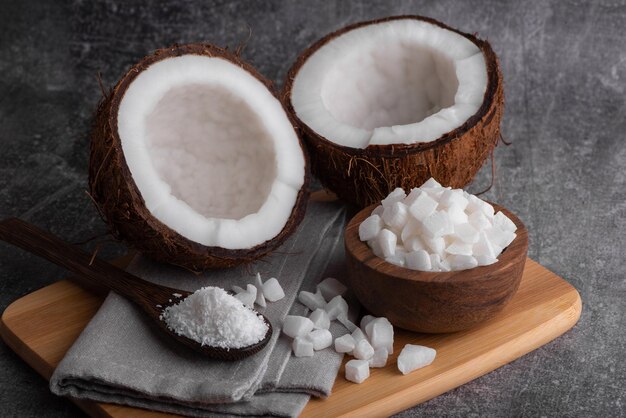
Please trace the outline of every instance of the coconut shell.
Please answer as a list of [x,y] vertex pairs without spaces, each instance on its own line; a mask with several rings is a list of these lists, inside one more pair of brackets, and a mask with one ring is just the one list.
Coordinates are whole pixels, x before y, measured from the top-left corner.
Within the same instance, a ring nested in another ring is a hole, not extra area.
[[264,78],[252,67],[228,50],[206,44],[191,44],[161,49],[143,59],[129,70],[99,104],[95,116],[92,132],[89,171],[90,194],[101,215],[108,225],[112,234],[140,252],[157,260],[181,266],[192,271],[200,271],[212,268],[230,267],[257,259],[278,247],[296,228],[303,218],[308,197],[309,168],[305,149],[297,129],[296,130],[305,159],[305,181],[299,192],[288,222],[277,236],[261,244],[249,249],[230,250],[218,247],[209,247],[187,239],[155,218],[148,210],[126,162],[117,128],[117,116],[120,103],[129,85],[143,71],[154,63],[172,57],[190,54],[221,57],[236,64],[261,81],[274,94],[271,82]]
[[[462,189],[472,180],[494,148],[500,135],[500,124],[504,107],[503,81],[498,59],[489,43],[469,34],[461,32],[433,19],[419,16],[398,16],[354,24],[327,35],[309,48],[301,55],[289,71],[283,92],[289,111],[300,124],[310,155],[313,174],[328,188],[336,193],[340,198],[361,208],[380,201],[398,186],[406,190],[419,186],[431,177],[445,186]],[[311,55],[331,40],[351,30],[364,26],[399,19],[414,19],[428,22],[459,34],[478,46],[484,55],[488,73],[488,82],[482,106],[461,126],[431,142],[411,144],[371,145],[363,149],[342,146],[320,135],[297,117],[291,99],[293,83],[298,72]]]

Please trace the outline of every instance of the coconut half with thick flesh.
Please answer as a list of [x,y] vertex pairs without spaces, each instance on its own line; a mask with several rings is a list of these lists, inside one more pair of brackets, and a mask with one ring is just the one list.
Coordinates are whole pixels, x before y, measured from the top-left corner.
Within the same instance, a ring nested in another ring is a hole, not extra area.
[[303,146],[288,114],[271,89],[271,85],[250,66],[228,51],[211,45],[192,44],[163,49],[145,58],[126,73],[99,106],[92,136],[90,166],[90,192],[101,213],[116,235],[140,251],[154,258],[195,270],[231,266],[255,259],[272,251],[292,233],[303,217],[307,198],[308,168]]
[[401,16],[355,24],[328,35],[305,51],[290,70],[284,90],[289,111],[294,115],[303,130],[310,154],[314,174],[341,198],[362,207],[381,200],[396,187],[410,189],[433,177],[446,186],[462,188],[471,181],[498,141],[503,107],[503,84],[497,58],[488,42],[451,28],[435,20],[417,16]]

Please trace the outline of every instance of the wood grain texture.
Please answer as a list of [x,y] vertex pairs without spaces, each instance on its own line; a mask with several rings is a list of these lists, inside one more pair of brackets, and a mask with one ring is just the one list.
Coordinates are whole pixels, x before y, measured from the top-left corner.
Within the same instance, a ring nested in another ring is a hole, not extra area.
[[495,211],[501,211],[517,225],[516,238],[500,255],[494,264],[461,271],[441,272],[424,272],[411,270],[388,263],[374,254],[367,244],[359,239],[358,230],[360,223],[369,216],[376,205],[369,206],[352,218],[345,230],[346,257],[351,286],[362,305],[377,316],[385,316],[396,326],[415,331],[435,333],[459,331],[470,328],[492,317],[504,307],[518,289],[527,255],[528,245],[528,232],[521,220],[504,208],[493,203]]
[[168,335],[183,345],[208,357],[228,361],[240,360],[260,352],[268,344],[273,332],[271,322],[264,316],[257,312],[267,326],[265,337],[255,344],[240,348],[226,348],[203,345],[183,335],[178,334],[169,328],[161,317],[164,309],[177,303],[191,294],[191,292],[152,283],[135,276],[112,264],[94,257],[75,246],[65,242],[52,234],[17,218],[10,218],[0,222],[0,239],[50,261],[76,274],[70,278],[82,285],[88,284],[93,287],[105,287],[135,303],[153,322],[163,333]]
[[[561,335],[576,323],[581,313],[581,301],[578,292],[567,282],[528,258],[525,266],[519,289],[508,305],[493,318],[471,330],[448,334],[420,334],[397,329],[393,353],[385,368],[371,370],[371,377],[360,385],[345,381],[343,366],[334,386],[332,395],[326,400],[312,399],[303,412],[303,417],[356,416],[362,417],[389,415],[430,399],[493,370],[535,349]],[[100,306],[103,300],[67,281],[61,281],[32,293],[11,304],[4,312],[0,324],[0,333],[7,344],[44,378],[49,379],[58,363]],[[408,343],[427,345],[437,350],[437,357],[432,365],[404,376],[397,370],[396,359],[402,347]],[[78,406],[93,417],[136,417],[141,418],[172,417],[173,415],[159,413],[122,406],[84,401],[75,401]]]

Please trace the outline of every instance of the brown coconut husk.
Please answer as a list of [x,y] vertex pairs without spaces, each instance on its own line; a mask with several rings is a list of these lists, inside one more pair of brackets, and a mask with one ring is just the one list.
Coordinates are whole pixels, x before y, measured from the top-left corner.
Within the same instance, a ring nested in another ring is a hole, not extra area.
[[[302,53],[289,71],[283,92],[289,111],[300,124],[310,155],[313,172],[327,188],[333,191],[341,198],[361,208],[382,200],[389,192],[398,187],[408,190],[421,184],[432,177],[445,186],[462,189],[472,180],[494,148],[500,135],[500,123],[504,109],[503,81],[498,59],[488,42],[466,33],[461,32],[433,19],[420,16],[397,16],[353,24],[328,35],[318,41]],[[326,43],[348,31],[364,26],[399,19],[414,19],[428,22],[459,34],[477,45],[484,55],[488,72],[488,82],[482,106],[460,127],[431,142],[413,144],[371,145],[364,149],[342,146],[320,135],[297,117],[291,99],[293,82],[300,69],[310,56]]]
[[[303,218],[308,198],[308,162],[303,143],[297,130],[300,146],[305,156],[305,182],[299,192],[288,222],[277,236],[261,244],[249,249],[230,250],[218,247],[209,247],[187,239],[158,220],[149,212],[126,163],[117,128],[117,115],[120,103],[129,85],[143,71],[154,63],[172,57],[190,54],[219,57],[233,62],[261,81],[274,93],[271,82],[264,78],[252,67],[226,49],[204,44],[190,44],[161,49],[143,59],[129,70],[99,104],[95,116],[92,133],[89,172],[90,195],[103,218],[108,224],[113,235],[144,254],[157,260],[181,266],[192,271],[200,271],[211,268],[230,267],[256,259],[274,250],[294,231]],[[296,125],[290,116],[291,125]]]

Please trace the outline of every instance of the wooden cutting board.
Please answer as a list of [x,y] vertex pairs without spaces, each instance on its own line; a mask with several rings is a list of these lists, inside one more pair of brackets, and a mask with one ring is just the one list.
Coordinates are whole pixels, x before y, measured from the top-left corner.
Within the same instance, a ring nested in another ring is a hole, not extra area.
[[[371,377],[360,385],[346,381],[341,370],[335,383],[332,395],[326,400],[312,399],[303,412],[303,416],[318,417],[341,416],[386,416],[433,398],[495,369],[547,343],[570,329],[577,321],[581,312],[581,300],[577,290],[564,280],[528,258],[519,290],[503,311],[492,320],[473,330],[451,334],[437,335],[418,334],[396,329],[394,352],[385,368],[371,370]],[[30,294],[16,301],[4,311],[0,325],[0,333],[7,344],[41,375],[48,379],[59,362],[100,306],[102,299],[66,281],[60,281]],[[397,369],[396,358],[403,346],[408,343],[425,345],[437,349],[437,356],[433,364],[403,377]],[[130,417],[151,418],[173,416],[122,406],[75,400],[77,405],[93,417]]]

